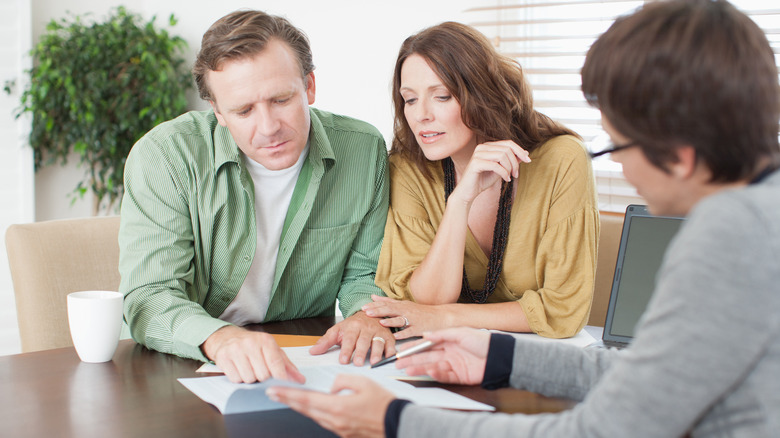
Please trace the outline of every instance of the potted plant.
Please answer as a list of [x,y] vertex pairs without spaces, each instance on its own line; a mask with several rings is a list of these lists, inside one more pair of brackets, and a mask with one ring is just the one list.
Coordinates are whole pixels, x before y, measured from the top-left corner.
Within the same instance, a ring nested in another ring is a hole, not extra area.
[[[28,142],[34,151],[36,171],[40,166],[56,163],[65,164],[72,151],[80,157],[79,165],[86,168],[84,177],[73,191],[81,197],[89,190],[94,194],[93,210],[96,215],[101,207],[112,212],[123,192],[123,171],[126,158],[133,144],[152,127],[186,111],[186,91],[193,84],[189,72],[185,67],[182,52],[187,45],[183,39],[155,26],[155,18],[145,22],[138,16],[119,6],[102,22],[88,22],[78,15],[49,22],[45,33],[31,52],[34,62],[28,88],[23,92],[17,116],[27,112],[32,113],[32,127]],[[172,14],[168,20],[171,27],[177,23]]]

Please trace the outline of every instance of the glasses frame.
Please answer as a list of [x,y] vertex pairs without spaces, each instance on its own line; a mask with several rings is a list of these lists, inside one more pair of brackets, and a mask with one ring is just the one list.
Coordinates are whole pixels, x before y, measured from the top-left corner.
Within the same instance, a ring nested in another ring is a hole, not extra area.
[[639,142],[634,141],[620,145],[616,145],[613,143],[608,147],[600,151],[596,152],[590,152],[591,159],[593,159],[601,156],[619,151],[628,148],[632,147],[639,146]]

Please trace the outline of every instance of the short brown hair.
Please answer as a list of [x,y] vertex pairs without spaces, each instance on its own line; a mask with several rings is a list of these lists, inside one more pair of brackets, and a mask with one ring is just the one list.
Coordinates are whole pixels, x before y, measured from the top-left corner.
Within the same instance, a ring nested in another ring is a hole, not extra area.
[[297,57],[303,79],[314,70],[309,40],[305,34],[284,18],[253,10],[240,10],[227,15],[215,22],[206,32],[203,37],[201,47],[192,70],[201,98],[209,101],[213,100],[206,79],[207,71],[218,71],[224,61],[246,58],[253,56],[263,51],[270,40],[277,39],[287,43]]
[[514,60],[498,53],[485,36],[472,27],[454,22],[447,22],[428,28],[407,38],[400,49],[394,71],[392,95],[395,110],[394,131],[391,153],[398,153],[415,162],[423,173],[430,176],[426,165],[427,161],[404,115],[404,101],[400,94],[402,65],[413,53],[422,56],[439,77],[443,84],[461,105],[461,117],[465,125],[473,131],[480,142],[511,139],[529,152],[556,135],[578,135],[548,117],[534,110],[531,88],[525,79],[521,66]]
[[620,18],[591,46],[582,71],[582,88],[587,100],[601,111],[618,132],[638,143],[649,162],[664,170],[676,159],[675,148],[691,144],[697,156],[711,171],[713,181],[730,182],[748,179],[754,175],[763,161],[769,158],[778,163],[778,125],[780,118],[780,88],[774,55],[765,35],[751,19],[724,0],[675,0],[648,3],[635,14]]

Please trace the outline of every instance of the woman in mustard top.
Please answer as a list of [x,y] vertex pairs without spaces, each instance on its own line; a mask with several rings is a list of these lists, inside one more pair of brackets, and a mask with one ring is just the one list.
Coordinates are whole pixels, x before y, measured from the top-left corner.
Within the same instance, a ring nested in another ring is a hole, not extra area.
[[394,73],[395,132],[390,155],[391,205],[375,281],[390,298],[377,297],[363,308],[367,315],[382,318],[384,326],[403,328],[395,334],[398,339],[421,335],[425,331],[456,325],[520,332],[534,332],[547,337],[568,337],[577,333],[587,322],[591,304],[597,251],[598,213],[594,180],[589,157],[576,134],[533,109],[531,90],[518,63],[497,53],[486,38],[474,28],[448,21],[409,37],[401,47]]

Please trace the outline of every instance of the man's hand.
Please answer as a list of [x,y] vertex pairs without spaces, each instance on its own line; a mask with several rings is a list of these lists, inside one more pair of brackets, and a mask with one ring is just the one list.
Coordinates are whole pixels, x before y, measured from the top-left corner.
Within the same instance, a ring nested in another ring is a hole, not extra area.
[[351,375],[338,375],[335,380],[330,394],[325,394],[313,391],[286,387],[270,387],[266,392],[270,399],[286,404],[296,411],[313,419],[323,427],[334,432],[342,437],[385,437],[384,420],[388,406],[396,396],[366,377]]
[[482,382],[484,375],[491,333],[487,331],[467,328],[455,328],[424,334],[423,338],[437,343],[429,350],[399,359],[396,363],[396,368],[404,368],[409,375],[428,375],[440,382],[447,383],[469,385],[476,385]]
[[270,334],[251,331],[234,326],[226,326],[221,328],[208,337],[202,345],[203,352],[209,359],[213,360],[231,381],[237,383],[252,383],[258,381],[263,381],[271,377],[303,383],[306,379],[284,353]]
[[364,364],[367,353],[371,349],[370,363],[375,363],[382,359],[383,352],[387,356],[395,354],[395,340],[389,329],[381,325],[378,319],[369,317],[360,311],[330,328],[326,333],[310,350],[310,354],[315,355],[322,354],[329,350],[333,345],[341,345],[339,360],[341,364],[347,364],[352,360],[357,367]]

